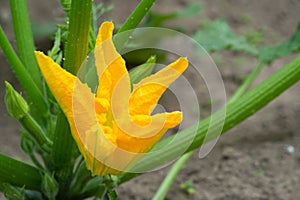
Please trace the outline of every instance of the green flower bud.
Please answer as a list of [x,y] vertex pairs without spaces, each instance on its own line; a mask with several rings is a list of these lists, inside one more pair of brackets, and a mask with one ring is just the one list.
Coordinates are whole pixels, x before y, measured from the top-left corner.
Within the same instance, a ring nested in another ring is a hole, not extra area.
[[[50,146],[52,145],[52,141],[49,140],[44,132],[37,122],[31,116],[29,113],[29,107],[27,103],[23,97],[17,92],[14,89],[10,83],[6,82],[5,81],[6,87],[5,103],[10,116],[11,116],[18,119],[18,120],[29,134],[29,135],[33,137],[33,138],[42,149],[49,153],[50,151]],[[26,148],[30,148],[28,145]],[[27,149],[25,150],[29,150],[31,149]]]
[[16,91],[15,90],[9,82],[5,82],[6,88],[5,102],[9,115],[12,117],[19,119],[23,118],[29,111],[29,107],[25,99]]

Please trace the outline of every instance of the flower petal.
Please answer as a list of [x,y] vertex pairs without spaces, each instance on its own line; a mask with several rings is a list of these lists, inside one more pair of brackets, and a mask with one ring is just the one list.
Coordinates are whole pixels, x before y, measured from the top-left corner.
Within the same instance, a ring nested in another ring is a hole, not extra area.
[[[154,116],[147,117],[147,115],[137,115],[131,119],[135,122],[135,123],[141,125],[140,129],[136,129],[135,127],[130,126],[129,129],[124,129],[124,127],[120,127],[118,124],[114,124],[114,128],[113,132],[117,135],[117,143],[118,147],[123,149],[127,151],[137,153],[146,152],[151,149],[154,144],[158,141],[167,130],[167,129],[172,128],[176,126],[181,122],[182,118],[182,113],[178,111],[174,111],[176,112],[155,114]],[[147,123],[144,122],[149,122]]]
[[94,95],[91,90],[87,85],[82,83],[77,77],[68,72],[62,68],[57,64],[49,57],[45,55],[41,52],[35,52],[36,56],[39,66],[44,77],[52,93],[61,107],[67,118],[70,125],[72,134],[78,146],[80,151],[83,155],[87,161],[88,168],[92,168],[95,162],[93,158],[91,163],[89,162],[93,156],[91,152],[88,152],[97,144],[98,140],[92,140],[88,141],[88,138],[91,138],[91,131],[94,127],[98,127],[99,131],[99,135],[104,136],[104,134],[101,130],[98,124],[97,118],[95,112],[95,103],[96,105],[96,109],[105,109],[105,106],[97,105],[101,103],[101,99],[96,102]]
[[156,115],[151,116],[152,120],[156,120],[160,119],[165,121],[163,129],[168,128],[166,129],[172,128],[180,124],[182,120],[182,112],[176,111],[173,112],[165,113],[154,114]]
[[111,96],[115,88],[118,84],[122,85],[122,93],[117,95],[120,97],[120,101],[124,102],[128,102],[129,97],[130,93],[130,81],[127,69],[126,68],[124,59],[120,55],[117,51],[112,41],[112,37],[114,26],[112,22],[104,22],[99,29],[98,35],[96,40],[95,53],[94,51],[95,57],[95,61],[99,80],[97,93],[97,97],[106,98],[110,103]]
[[68,72],[64,69],[62,68],[49,57],[40,52],[36,51],[35,54],[41,71],[49,87],[57,101],[66,115],[71,115],[72,113],[72,105],[73,91],[74,87],[77,77]]
[[139,82],[138,84],[134,85],[134,89],[129,101],[129,111],[130,115],[136,115],[140,114],[149,115],[153,110],[159,99],[169,85],[173,82],[184,72],[188,65],[187,59],[182,57],[177,60],[155,74],[144,79]]

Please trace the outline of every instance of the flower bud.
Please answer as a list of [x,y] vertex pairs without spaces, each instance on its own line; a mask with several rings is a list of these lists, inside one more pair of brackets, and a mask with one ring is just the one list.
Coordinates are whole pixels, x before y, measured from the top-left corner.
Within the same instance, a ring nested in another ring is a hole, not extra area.
[[12,117],[19,119],[23,118],[29,111],[29,107],[25,99],[16,91],[15,90],[9,82],[5,82],[6,88],[5,102],[9,115]]

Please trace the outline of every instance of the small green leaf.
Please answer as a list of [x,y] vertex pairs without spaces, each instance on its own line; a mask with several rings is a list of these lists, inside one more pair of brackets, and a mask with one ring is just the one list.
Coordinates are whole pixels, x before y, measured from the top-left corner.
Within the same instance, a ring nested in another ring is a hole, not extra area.
[[225,49],[229,49],[235,51],[241,51],[249,53],[253,55],[257,55],[258,53],[257,49],[247,42],[247,40],[243,37],[235,34],[230,28],[224,19],[218,19],[214,21],[210,23],[209,23],[199,30],[193,37],[196,41],[200,43],[208,52],[212,52]]
[[60,0],[62,6],[67,14],[68,14],[71,7],[71,0]]
[[289,39],[283,42],[276,45],[267,47],[263,47],[259,48],[259,59],[264,62],[269,63],[270,63],[277,58],[285,56],[300,50],[300,23],[299,23],[296,31]]
[[54,44],[52,48],[52,49],[47,52],[48,56],[52,58],[56,63],[58,61],[56,60],[58,56],[57,54],[59,53],[61,49],[60,50],[61,38],[61,28],[58,28],[55,34],[54,43]]
[[103,184],[103,178],[98,176],[95,176],[95,177],[91,179],[86,183],[82,189],[82,193],[80,197],[83,199],[87,197],[95,196],[98,197],[103,197],[107,190],[107,188],[105,184]]
[[188,194],[194,194],[195,192],[195,191],[192,180],[189,180],[184,183],[180,184],[180,188],[185,190]]

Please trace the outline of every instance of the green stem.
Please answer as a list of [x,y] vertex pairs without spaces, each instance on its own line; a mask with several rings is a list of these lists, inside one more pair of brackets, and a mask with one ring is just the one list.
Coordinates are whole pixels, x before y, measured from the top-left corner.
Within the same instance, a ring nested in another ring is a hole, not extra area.
[[92,6],[92,0],[74,0],[71,4],[70,16],[69,25],[69,33],[66,46],[65,53],[65,57],[64,68],[71,73],[76,74],[81,65],[86,58],[88,52],[88,48],[89,34],[91,22]]
[[40,190],[41,181],[42,181],[41,171],[40,171],[36,168],[32,166],[4,155],[0,153],[0,182],[6,182],[12,185],[16,186],[21,187],[25,186],[26,189],[36,190]]
[[141,21],[150,9],[153,4],[154,4],[155,0],[142,0],[131,14],[127,19],[120,29],[119,29],[118,33],[119,33],[136,28]]
[[0,45],[6,57],[16,76],[21,84],[27,95],[29,99],[29,103],[31,110],[34,115],[35,116],[40,117],[41,115],[46,116],[48,115],[48,107],[46,102],[42,94],[26,69],[20,60],[17,56],[7,38],[4,33],[2,28],[0,26]]
[[[70,11],[69,29],[67,42],[65,50],[65,58],[64,67],[71,73],[75,74],[87,56],[90,25],[92,5],[92,0],[75,0],[77,1],[72,1]],[[60,184],[60,188],[59,192],[58,197],[63,198],[67,193],[70,182],[71,182],[73,166],[75,158],[75,143],[73,139],[68,121],[61,110],[57,118],[55,131],[54,132],[53,146],[52,159],[52,167],[56,174],[55,173],[56,178]]]
[[163,200],[167,194],[167,193],[173,182],[184,165],[192,155],[194,151],[190,151],[182,156],[183,157],[179,158],[168,173],[166,177],[164,179],[159,188],[156,192],[152,200]]
[[[86,58],[88,50],[88,43],[90,27],[91,16],[92,8],[92,0],[75,0],[71,2],[70,14],[69,29],[67,42],[65,52],[65,60],[64,65],[65,69],[74,74],[76,74],[82,63]],[[70,127],[67,119],[62,111],[61,111],[57,118],[56,129],[54,134],[53,149],[53,167],[56,172],[56,178],[60,184],[60,189],[58,195],[59,198],[63,199],[66,195],[69,188],[69,184],[71,183],[72,173],[75,157],[75,143],[73,138],[71,134]]]
[[130,15],[118,31],[118,33],[121,33],[126,31],[125,35],[121,37],[116,41],[115,42],[119,48],[119,50],[123,48],[130,36],[134,28],[135,29],[137,27],[144,17],[148,12],[153,4],[154,4],[155,0],[141,0],[141,1],[135,9]]
[[27,11],[26,0],[10,0],[10,4],[13,23],[16,42],[17,47],[20,58],[27,71],[30,75],[33,81],[40,91],[42,91],[42,83],[40,74],[39,70],[34,53],[35,49],[34,45],[32,32],[31,29],[29,16]]
[[35,140],[41,149],[48,153],[50,153],[52,145],[52,141],[47,137],[45,133],[35,120],[27,113],[24,117],[19,119],[19,121],[22,125]]
[[60,184],[60,191],[59,195],[62,199],[65,194],[66,196],[67,189],[71,179],[74,162],[74,157],[73,159],[74,154],[75,144],[71,134],[70,127],[67,120],[65,116],[61,111],[57,118],[56,125],[56,129],[54,133],[53,148],[52,156],[53,164],[52,162],[53,171],[55,171],[56,178]]
[[[162,183],[156,193],[153,199],[164,199],[173,182],[184,165],[192,155],[194,151],[189,151],[191,152],[186,153],[175,162]],[[253,82],[263,67],[264,66],[262,62],[260,62],[252,71],[245,81],[243,83],[232,96],[228,103],[232,103],[233,102],[243,95]]]
[[[212,115],[193,126],[182,131],[176,134],[177,140],[179,142],[171,142],[174,136],[169,137],[160,142],[153,148],[152,153],[146,155],[133,169],[137,171],[148,169],[151,169],[176,158],[181,150],[183,145],[191,141],[193,141],[186,151],[187,152],[194,150],[202,145],[209,127],[214,130],[214,127],[222,126],[224,124],[222,131],[223,133],[235,126],[256,112],[267,104],[298,81],[300,77],[300,55],[271,76],[238,99]],[[140,174],[128,173],[120,176],[120,184]],[[210,139],[217,137],[220,133],[212,131],[210,135],[206,136]],[[155,153],[156,150],[166,145],[164,153]],[[225,123],[224,123],[223,114],[225,108],[226,114]],[[195,126],[198,132],[194,135]],[[213,122],[214,126],[210,126]],[[212,122],[211,119],[216,119]]]
[[234,102],[236,100],[245,93],[245,92],[250,86],[253,82],[261,70],[263,68],[264,64],[263,62],[260,62],[254,69],[251,73],[243,83],[237,90],[230,99],[228,103]]

